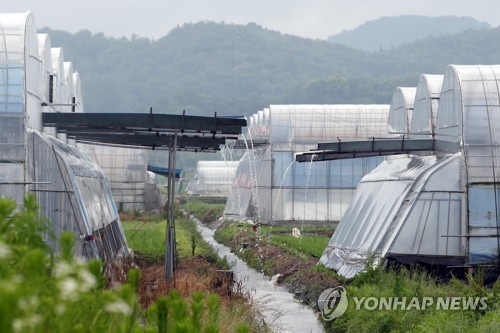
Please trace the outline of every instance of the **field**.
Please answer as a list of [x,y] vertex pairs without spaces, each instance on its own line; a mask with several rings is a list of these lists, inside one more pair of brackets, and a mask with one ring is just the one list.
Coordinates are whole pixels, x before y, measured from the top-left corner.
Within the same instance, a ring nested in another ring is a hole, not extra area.
[[[218,332],[235,332],[241,330],[251,332],[265,331],[255,319],[258,315],[253,310],[246,296],[237,290],[228,294],[226,289],[221,290],[216,283],[218,276],[215,270],[226,270],[231,268],[227,260],[219,258],[216,252],[204,241],[196,230],[196,224],[183,214],[179,212],[176,217],[176,236],[178,265],[175,271],[173,286],[181,298],[188,299],[195,297],[200,293],[205,296],[211,293],[220,298],[220,304],[218,308]],[[140,217],[132,220],[122,222],[129,246],[134,250],[136,261],[141,267],[142,276],[140,292],[140,301],[143,306],[152,306],[160,295],[168,293],[168,288],[163,279],[164,274],[163,265],[165,246],[166,221],[144,217]],[[151,281],[154,281],[152,289]]]

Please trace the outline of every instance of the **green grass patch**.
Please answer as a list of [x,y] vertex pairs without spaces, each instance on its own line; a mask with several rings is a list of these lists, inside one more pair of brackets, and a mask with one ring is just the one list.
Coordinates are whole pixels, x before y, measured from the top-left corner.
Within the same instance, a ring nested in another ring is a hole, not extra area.
[[321,257],[322,254],[327,245],[330,240],[330,237],[312,236],[308,236],[297,238],[292,236],[276,235],[271,235],[271,244],[276,245],[281,248],[287,251],[294,253],[299,253],[312,256],[317,258]]
[[[155,263],[160,262],[164,259],[165,245],[166,221],[158,222],[126,221],[122,221],[122,225],[127,239],[128,246],[133,249],[139,259],[148,263]],[[193,246],[194,248],[194,255],[203,255],[207,261],[216,264],[219,269],[228,269],[232,266],[226,259],[218,257],[217,253],[203,240],[197,231],[195,223],[186,217],[178,216],[175,221],[177,252],[178,257],[180,260],[184,257],[193,255]]]
[[230,243],[230,241],[236,238],[238,233],[242,233],[242,232],[251,230],[251,228],[246,225],[242,225],[240,226],[239,227],[237,223],[231,223],[225,222],[223,228],[220,228],[215,231],[214,237],[219,243],[226,244],[226,245]]
[[272,245],[276,246],[283,250],[298,256],[311,256],[320,258],[329,241],[334,230],[334,227],[319,227],[309,226],[301,228],[301,238],[292,237],[292,227],[259,226],[258,232],[253,232],[253,225],[235,222],[226,222],[223,228],[218,229],[215,234],[216,240],[222,243],[227,244],[233,240],[237,239],[244,234],[245,238],[253,242],[267,242]]
[[158,222],[127,221],[122,221],[122,226],[127,240],[128,246],[138,253],[155,254],[164,253],[165,249],[165,243],[166,221]]
[[[165,250],[166,221],[158,222],[127,221],[122,223],[125,234],[127,238],[128,246],[136,252],[146,254],[163,254]],[[177,249],[179,257],[192,255],[192,243],[193,237],[195,237],[195,254],[206,254],[207,248],[201,245],[202,240],[197,233],[196,228],[193,222],[184,217],[177,217],[175,223]]]
[[199,254],[204,256],[207,261],[216,265],[218,269],[229,269],[233,266],[227,259],[226,257],[220,258],[215,250],[206,242],[203,239],[197,230],[196,223],[188,218],[182,217],[177,220],[177,230],[182,230],[187,237],[183,239],[181,245],[181,240],[177,237],[178,252],[181,257],[184,256],[192,255],[194,245],[194,254]]
[[192,214],[205,223],[209,223],[214,221],[218,219],[223,213],[225,206],[226,202],[226,198],[214,197],[188,197],[180,200],[183,204],[183,208]]

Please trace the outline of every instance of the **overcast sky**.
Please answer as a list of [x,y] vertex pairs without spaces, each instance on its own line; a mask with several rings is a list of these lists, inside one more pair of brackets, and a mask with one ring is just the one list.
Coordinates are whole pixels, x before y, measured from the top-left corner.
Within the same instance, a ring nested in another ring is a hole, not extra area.
[[366,21],[385,16],[394,16],[411,14],[433,16],[447,15],[462,16],[470,16],[496,27],[500,25],[500,1],[495,0],[334,0],[114,0],[1,0],[0,12],[23,12],[29,10],[33,13],[38,28],[46,27],[73,32],[85,29],[95,32],[104,32],[107,36],[130,37],[132,34],[157,39],[165,35],[172,29],[185,23],[207,20],[211,21],[242,24],[254,22],[266,28],[298,36],[323,39],[342,31],[352,29]]

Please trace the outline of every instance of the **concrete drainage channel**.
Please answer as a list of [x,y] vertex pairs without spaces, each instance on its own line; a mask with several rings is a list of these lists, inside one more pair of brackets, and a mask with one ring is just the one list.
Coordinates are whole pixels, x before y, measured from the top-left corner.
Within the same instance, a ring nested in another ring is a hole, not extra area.
[[204,240],[212,246],[218,253],[221,258],[225,256],[231,262],[235,262],[234,271],[236,281],[241,281],[243,290],[251,295],[253,299],[254,306],[259,307],[259,311],[263,316],[266,323],[273,332],[286,332],[301,333],[314,332],[324,332],[323,326],[318,319],[316,314],[309,308],[301,304],[294,299],[294,295],[290,293],[284,288],[280,286],[276,286],[268,277],[252,268],[230,251],[228,247],[218,243],[214,238],[214,231],[206,227],[197,219],[191,215],[190,218],[196,222],[198,230]]

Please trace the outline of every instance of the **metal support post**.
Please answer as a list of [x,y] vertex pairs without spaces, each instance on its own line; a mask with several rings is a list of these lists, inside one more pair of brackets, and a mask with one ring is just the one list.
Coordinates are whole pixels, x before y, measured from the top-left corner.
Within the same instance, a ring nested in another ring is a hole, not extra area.
[[171,136],[169,147],[168,169],[168,185],[166,211],[166,235],[165,270],[165,278],[170,287],[172,284],[175,262],[176,247],[175,226],[175,207],[174,203],[175,197],[175,161],[177,145],[177,136],[176,133]]

